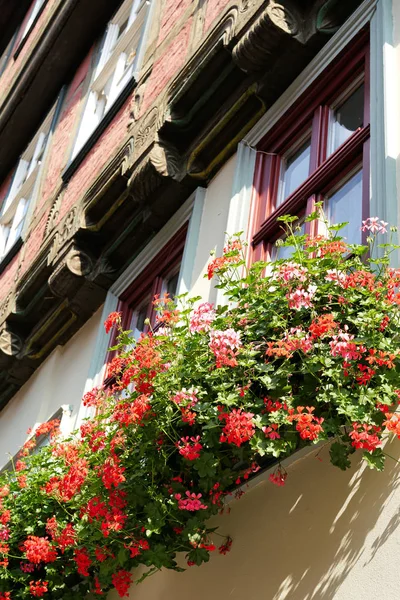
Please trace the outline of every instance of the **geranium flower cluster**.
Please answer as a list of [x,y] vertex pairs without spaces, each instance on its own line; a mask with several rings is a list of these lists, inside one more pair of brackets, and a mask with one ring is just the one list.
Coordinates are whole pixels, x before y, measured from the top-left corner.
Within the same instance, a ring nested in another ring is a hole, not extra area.
[[[324,440],[331,443],[331,461],[343,470],[349,467],[352,453],[361,452],[371,467],[384,468],[385,439],[392,434],[400,438],[400,271],[389,266],[390,245],[382,248],[383,257],[371,264],[361,248],[349,247],[335,229],[313,237],[292,235],[288,218],[288,243],[298,248],[290,260],[255,264],[247,269],[243,243],[236,238],[228,242],[222,256],[211,259],[207,276],[216,276],[228,303],[224,308],[184,298],[173,304],[169,297],[156,298],[155,303],[164,328],[150,329],[136,341],[121,329],[126,316],[114,312],[104,322],[115,350],[104,384],[85,393],[83,404],[96,410],[68,440],[57,436],[59,422],[45,423],[31,431],[11,471],[0,474],[0,600],[17,600],[54,596],[63,599],[106,594],[114,588],[121,598],[127,597],[134,578],[131,570],[141,565],[154,570],[177,567],[177,552],[185,551],[188,566],[202,564],[218,546],[208,519],[223,510],[226,497],[239,497],[246,492],[246,483],[273,461],[267,480],[281,488],[291,473],[279,462],[297,449]],[[362,225],[375,245],[386,230],[386,223],[372,217]],[[220,555],[229,552],[233,541],[228,537],[218,548]],[[37,451],[38,436],[49,436],[49,444]]]
[[239,349],[242,345],[240,338],[240,333],[231,328],[224,331],[214,330],[210,330],[210,339],[209,346],[215,357],[217,369],[225,366],[234,367],[238,364],[236,359]]

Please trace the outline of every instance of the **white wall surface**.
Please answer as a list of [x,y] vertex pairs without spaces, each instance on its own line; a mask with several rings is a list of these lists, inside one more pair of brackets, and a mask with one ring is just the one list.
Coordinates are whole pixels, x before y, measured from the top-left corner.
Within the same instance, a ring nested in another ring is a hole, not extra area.
[[[163,570],[131,589],[130,597],[135,600],[296,600],[397,600],[399,596],[397,577],[400,552],[400,467],[395,461],[388,459],[384,473],[372,472],[357,456],[350,471],[343,472],[329,463],[329,449],[326,445],[321,451],[314,450],[287,467],[288,477],[285,486],[278,488],[268,481],[265,475],[260,476],[261,482],[250,490],[239,500],[233,500],[230,505],[231,510],[216,520],[222,534],[232,536],[233,542],[231,552],[224,557],[214,552],[209,563],[188,568],[184,573]],[[400,454],[400,443],[396,439],[387,449],[398,461]],[[117,594],[113,592],[108,595],[108,600],[117,600]],[[223,540],[214,534],[214,539],[217,544]],[[141,570],[132,574],[138,579]]]
[[76,414],[83,392],[94,347],[95,340],[101,317],[100,309],[66,345],[57,347],[47,359],[0,413],[0,467],[8,462],[9,454],[14,455],[27,439],[26,431],[30,427],[47,420],[63,405],[73,405],[73,418]]
[[389,153],[396,162],[397,202],[397,212],[398,222],[397,224],[400,228],[400,128],[400,112],[398,108],[400,100],[400,80],[399,76],[400,68],[400,4],[399,0],[392,0],[391,10],[393,21],[393,37],[391,47],[389,50],[391,74],[388,76],[389,86],[388,94],[390,99],[389,111],[386,128],[390,139]]
[[236,162],[236,155],[234,155],[223,167],[208,185],[206,192],[197,248],[192,277],[191,296],[202,296],[204,301],[216,302],[216,291],[208,280],[204,277],[210,257],[210,251],[215,250],[217,256],[221,254],[224,246],[225,233],[227,229],[229,213]]

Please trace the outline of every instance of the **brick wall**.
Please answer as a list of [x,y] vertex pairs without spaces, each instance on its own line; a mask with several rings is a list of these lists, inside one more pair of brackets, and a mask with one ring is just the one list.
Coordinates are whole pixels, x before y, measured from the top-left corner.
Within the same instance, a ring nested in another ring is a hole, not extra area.
[[[52,15],[57,6],[62,0],[48,0],[33,29],[25,41],[24,45],[16,59],[11,56],[3,73],[0,78],[0,108],[2,102],[9,92],[36,45]],[[18,48],[25,25],[29,17],[30,10],[27,14],[21,25],[11,53],[12,55]]]
[[[28,271],[42,247],[47,219],[55,193],[61,184],[61,175],[67,164],[85,100],[84,95],[87,89],[87,77],[91,66],[93,47],[71,80],[51,143],[51,152],[44,166],[40,188],[28,233],[23,247],[1,274],[0,301],[7,296],[8,291],[14,284],[15,277],[19,278]],[[159,0],[161,4],[153,56],[150,61],[151,69],[145,85],[140,113],[143,114],[172,81],[177,74],[184,66],[194,49],[191,45],[191,37],[198,11],[198,2],[189,0]],[[129,98],[80,165],[68,183],[63,195],[59,218],[60,220],[84,194],[119,147],[127,135],[127,126],[132,117],[132,98]],[[48,0],[47,4],[27,42],[16,61],[11,60],[0,80],[0,101],[15,80],[57,4],[61,0]],[[205,29],[210,28],[211,24],[225,8],[228,0],[207,0]],[[2,197],[2,191],[9,186],[9,180],[0,183],[0,202]]]

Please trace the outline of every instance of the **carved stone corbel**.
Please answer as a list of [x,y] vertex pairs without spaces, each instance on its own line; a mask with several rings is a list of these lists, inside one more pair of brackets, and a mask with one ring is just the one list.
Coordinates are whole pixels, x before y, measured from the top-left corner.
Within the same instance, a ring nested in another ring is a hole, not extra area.
[[18,357],[22,351],[23,345],[23,339],[16,333],[12,330],[8,324],[5,324],[0,330],[0,351],[8,356],[13,356]]
[[93,268],[93,261],[90,256],[75,245],[72,247],[61,260],[49,277],[48,284],[51,291],[55,296],[63,298],[73,297],[77,290],[82,284],[81,278],[89,275]]
[[50,209],[47,220],[44,233],[44,239],[53,231],[56,226],[59,216],[62,200],[63,195],[66,189],[63,189],[57,193],[53,202]]
[[149,196],[153,192],[160,186],[165,178],[169,178],[178,181],[182,179],[182,160],[179,154],[172,145],[167,144],[155,143],[145,159],[144,157],[133,171],[128,183],[131,193],[134,199],[141,203],[145,201]]
[[316,33],[331,35],[336,32],[357,7],[360,3],[359,0],[347,0],[344,2],[341,0],[319,0],[312,5],[310,14],[308,16],[307,20],[309,27],[308,37],[310,37]]
[[232,55],[234,60],[241,70],[248,72],[256,72],[261,71],[268,66],[268,61],[279,53],[279,47],[284,47],[288,40],[295,37],[301,40],[299,19],[294,9],[286,4],[279,3],[274,0],[270,0],[267,6],[253,23],[245,34],[236,45],[233,49]]
[[51,247],[48,254],[47,260],[47,264],[50,265],[55,263],[59,254],[62,250],[65,243],[73,236],[76,231],[78,226],[77,219],[77,208],[75,205],[62,220],[58,227],[57,231],[55,232]]
[[14,292],[10,291],[6,296],[0,303],[0,323],[3,323],[12,309],[15,304],[14,296]]

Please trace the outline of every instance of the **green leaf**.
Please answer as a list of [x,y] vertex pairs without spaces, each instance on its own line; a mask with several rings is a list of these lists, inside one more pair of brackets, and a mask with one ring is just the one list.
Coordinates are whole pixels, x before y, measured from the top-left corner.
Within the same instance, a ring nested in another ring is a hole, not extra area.
[[338,442],[334,442],[331,446],[330,451],[330,456],[332,464],[338,467],[342,470],[346,470],[346,469],[350,468],[351,464],[349,459],[349,455],[351,450],[349,446],[342,444]]
[[364,452],[363,457],[366,461],[368,465],[371,469],[375,469],[379,471],[383,471],[384,467],[385,460],[385,456],[382,449],[375,449],[372,453],[368,452]]

